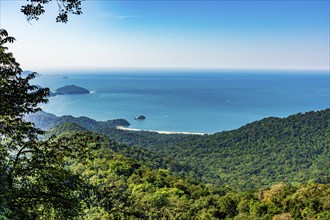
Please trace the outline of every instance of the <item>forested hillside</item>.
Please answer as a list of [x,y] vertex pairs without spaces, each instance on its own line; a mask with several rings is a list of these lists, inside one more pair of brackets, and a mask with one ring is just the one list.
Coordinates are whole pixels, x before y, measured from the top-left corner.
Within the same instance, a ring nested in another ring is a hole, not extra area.
[[[88,187],[83,191],[81,199],[82,207],[82,215],[84,219],[236,219],[323,219],[330,219],[330,185],[313,183],[295,186],[279,183],[266,188],[241,192],[237,192],[225,186],[217,187],[211,184],[194,183],[186,179],[173,176],[169,171],[162,169],[151,169],[136,160],[124,156],[113,151],[123,146],[103,136],[95,137],[95,134],[88,134],[98,140],[98,148],[91,150],[89,160],[69,160],[68,167],[72,172],[82,175]],[[64,137],[77,136],[79,132],[72,131],[59,134]],[[89,133],[83,132],[84,137]]]
[[[26,196],[14,199],[15,203],[1,203],[0,217],[12,219],[73,219],[77,218],[84,219],[232,219],[236,220],[255,219],[321,219],[325,220],[330,218],[330,184],[311,183],[307,184],[292,184],[278,183],[265,188],[245,190],[239,192],[228,187],[229,184],[219,186],[201,183],[173,175],[170,171],[163,169],[153,169],[148,166],[152,160],[148,161],[148,151],[136,148],[136,151],[124,144],[119,144],[106,136],[90,132],[80,125],[69,123],[64,123],[51,131],[57,134],[56,142],[67,143],[73,151],[66,153],[62,156],[62,150],[58,152],[61,159],[65,163],[66,171],[72,173],[71,179],[63,175],[58,183],[53,179],[47,180],[47,174],[53,173],[51,163],[44,169],[45,173],[42,182],[35,182],[26,189]],[[215,139],[221,143],[229,143],[230,136],[226,139],[220,135],[228,136],[228,132],[203,137],[191,147],[206,143],[211,144],[211,140]],[[64,197],[60,194],[53,197],[50,190],[65,189],[69,188],[72,182],[78,185],[69,197]],[[246,126],[251,127],[269,120],[278,120],[287,123],[287,119],[268,119]],[[145,162],[133,159],[122,154],[129,154],[133,157],[141,156]],[[316,113],[308,113],[297,117],[309,118]],[[63,209],[61,203],[70,205],[71,209]],[[82,146],[75,144],[78,137],[78,143],[85,142]],[[74,153],[75,157],[62,157]],[[233,179],[233,186],[240,181]],[[40,198],[34,197],[34,193],[39,193]],[[31,182],[39,176],[31,176]],[[192,142],[181,142],[187,146]],[[242,138],[248,134],[243,132]],[[156,159],[160,157],[152,153]],[[317,113],[323,115],[326,111]],[[240,129],[232,132],[242,132]],[[20,192],[10,192],[15,195]],[[50,151],[51,154],[58,151]],[[25,188],[25,185],[18,188]]]
[[181,161],[197,169],[203,174],[202,179],[205,182],[214,183],[218,185],[227,184],[236,189],[248,189],[258,187],[266,186],[273,183],[280,182],[292,183],[314,181],[324,183],[330,181],[330,130],[329,126],[330,122],[330,110],[297,114],[284,119],[276,118],[267,118],[257,122],[252,123],[234,131],[224,132],[208,136],[202,137],[196,140],[186,141],[168,146],[156,146],[146,147],[148,150],[166,155],[176,160]]
[[[116,151],[128,157],[142,161],[154,168],[163,168],[199,182],[210,183],[217,185],[226,185],[238,190],[243,190],[268,186],[277,182],[293,183],[306,183],[310,181],[323,183],[330,182],[330,152],[329,127],[330,109],[326,110],[293,115],[284,119],[271,117],[247,125],[236,130],[201,136],[196,135],[162,134],[146,132],[122,131],[108,125],[108,127],[93,125],[93,131],[104,134],[117,141],[126,144]],[[70,120],[72,121],[86,127],[80,120]],[[56,132],[65,128],[61,127],[52,130]]]
[[148,168],[135,161],[119,155],[111,153],[106,149],[95,152],[96,158],[85,163],[75,163],[70,166],[71,169],[82,174],[90,183],[94,189],[92,198],[92,206],[85,208],[85,218],[94,219],[98,218],[113,219],[237,219],[307,219],[311,218],[326,219],[330,217],[330,208],[329,203],[330,185],[314,184],[302,185],[295,187],[283,184],[274,185],[269,188],[241,193],[237,193],[229,189],[221,189],[210,185],[196,184],[189,183],[185,180],[174,177],[167,171],[162,169],[154,170]]

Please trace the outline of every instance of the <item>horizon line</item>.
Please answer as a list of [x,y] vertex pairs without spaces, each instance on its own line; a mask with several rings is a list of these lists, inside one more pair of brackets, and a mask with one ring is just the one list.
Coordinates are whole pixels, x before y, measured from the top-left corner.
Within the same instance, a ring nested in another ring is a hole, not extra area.
[[146,71],[150,72],[151,71],[156,71],[160,72],[165,71],[190,71],[194,72],[198,71],[219,72],[229,71],[232,72],[245,72],[256,71],[256,73],[263,71],[270,72],[275,72],[279,71],[288,72],[308,72],[313,71],[330,73],[330,68],[224,68],[202,67],[111,67],[107,68],[37,68],[41,70],[36,70],[32,68],[32,70],[27,69],[22,71],[43,72],[65,72],[69,71],[85,73],[83,72],[103,72],[114,71],[123,72],[130,71],[135,72]]

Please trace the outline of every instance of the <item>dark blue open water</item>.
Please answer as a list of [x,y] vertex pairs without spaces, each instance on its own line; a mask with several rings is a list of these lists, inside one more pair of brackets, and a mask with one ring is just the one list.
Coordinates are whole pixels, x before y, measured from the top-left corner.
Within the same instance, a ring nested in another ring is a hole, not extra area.
[[[53,91],[61,86],[73,84],[84,87],[94,93],[83,95],[67,95],[52,97],[47,105],[42,105],[43,110],[58,115],[88,116],[97,120],[105,120],[119,118],[125,118],[133,125],[129,127],[149,130],[199,132],[210,133],[234,129],[256,120],[271,116],[283,117],[300,112],[329,108],[329,74],[316,72],[293,73],[277,72],[258,73],[244,72],[240,73],[236,72],[229,73],[221,72],[162,72],[122,72],[100,73],[94,72],[79,74],[70,72],[51,75],[44,74],[36,79],[33,83],[49,88]],[[137,121],[132,118],[142,114],[148,118],[143,121]]]

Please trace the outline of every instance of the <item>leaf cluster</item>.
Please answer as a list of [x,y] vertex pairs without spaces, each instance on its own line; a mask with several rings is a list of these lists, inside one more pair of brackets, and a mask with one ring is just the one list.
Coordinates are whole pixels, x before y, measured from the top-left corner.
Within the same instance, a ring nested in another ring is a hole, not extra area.
[[[56,18],[56,22],[68,23],[68,15],[70,14],[74,14],[78,15],[82,14],[81,5],[82,0],[56,0],[56,1],[58,8],[58,14]],[[21,7],[21,11],[26,17],[28,21],[35,20],[39,20],[40,15],[44,14],[45,12],[45,5],[49,4],[53,0],[27,0],[29,3]]]

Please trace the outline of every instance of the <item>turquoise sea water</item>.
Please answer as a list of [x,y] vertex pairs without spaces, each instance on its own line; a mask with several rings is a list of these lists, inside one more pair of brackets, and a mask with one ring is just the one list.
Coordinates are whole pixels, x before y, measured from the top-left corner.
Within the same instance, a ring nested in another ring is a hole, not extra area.
[[[33,83],[49,88],[53,91],[61,86],[74,84],[90,90],[92,94],[76,95],[66,95],[51,97],[48,104],[42,105],[43,110],[58,115],[86,116],[98,120],[105,120],[119,118],[126,118],[131,124],[131,128],[150,130],[196,132],[211,133],[238,128],[248,123],[270,116],[283,117],[300,112],[329,108],[329,75],[325,73],[312,72],[306,73],[269,73],[235,72],[230,73],[222,72],[182,72],[176,71],[164,72],[85,72],[81,74],[77,73],[45,74],[35,79]],[[148,118],[143,121],[137,121],[133,118],[142,114]]]

